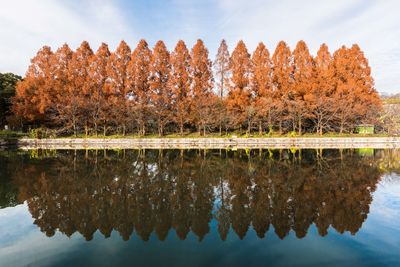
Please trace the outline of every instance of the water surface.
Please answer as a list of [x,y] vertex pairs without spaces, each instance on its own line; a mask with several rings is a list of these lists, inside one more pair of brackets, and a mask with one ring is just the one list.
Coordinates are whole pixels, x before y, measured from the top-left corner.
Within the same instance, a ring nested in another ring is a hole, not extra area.
[[284,150],[82,150],[0,151],[0,266],[239,266],[400,266],[400,151],[364,149],[348,150],[293,150]]

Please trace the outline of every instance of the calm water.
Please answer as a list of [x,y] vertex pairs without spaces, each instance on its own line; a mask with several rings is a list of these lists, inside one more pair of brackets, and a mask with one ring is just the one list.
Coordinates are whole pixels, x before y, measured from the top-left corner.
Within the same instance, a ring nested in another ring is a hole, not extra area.
[[181,151],[177,150],[73,151],[0,151],[0,266],[247,266],[400,266],[400,150],[295,150]]

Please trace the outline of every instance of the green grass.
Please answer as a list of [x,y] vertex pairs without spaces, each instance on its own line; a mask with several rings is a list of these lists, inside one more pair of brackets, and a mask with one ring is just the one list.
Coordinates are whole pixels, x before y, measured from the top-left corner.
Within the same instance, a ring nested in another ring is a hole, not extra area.
[[[236,132],[230,132],[227,134],[223,133],[221,137],[218,132],[214,133],[207,133],[206,136],[200,135],[196,132],[189,133],[185,133],[182,135],[174,133],[163,136],[161,138],[230,138],[273,138],[293,138],[297,137],[308,138],[330,138],[353,137],[391,137],[387,134],[352,134],[326,133],[321,136],[321,135],[314,133],[305,133],[299,136],[298,133],[291,132],[284,134],[279,134],[278,132],[274,132],[270,134],[265,133],[261,135],[257,132],[251,133],[251,134]],[[128,134],[124,136],[120,134],[114,134],[105,136],[101,135],[90,135],[86,136],[83,134],[78,134],[76,137],[73,135],[54,137],[53,138],[61,139],[72,138],[112,139],[119,139],[126,138],[139,139],[139,138],[143,139],[160,138],[158,134],[149,134],[144,136],[140,136],[136,134]],[[28,133],[6,130],[0,130],[0,139],[17,139],[25,137],[29,137],[33,138],[33,136]]]
[[314,133],[307,133],[300,135],[296,133],[278,134],[280,133],[264,134],[261,135],[257,133],[247,134],[245,133],[231,132],[226,135],[224,133],[221,137],[218,133],[207,133],[206,136],[200,135],[197,133],[184,133],[183,135],[177,134],[168,134],[161,137],[157,134],[149,134],[144,136],[140,136],[136,134],[128,134],[124,136],[120,134],[106,135],[108,136],[98,135],[97,136],[91,135],[85,136],[84,134],[80,134],[75,137],[75,135],[56,137],[60,139],[71,138],[113,139],[121,139],[125,138],[130,139],[140,139],[163,138],[167,139],[172,138],[236,138],[234,137],[241,138],[294,138],[298,137],[307,138],[331,138],[354,137],[391,137],[387,134],[352,134],[326,133],[321,136],[321,135]]
[[15,139],[19,138],[26,137],[29,135],[26,133],[16,131],[6,130],[0,130],[0,139]]

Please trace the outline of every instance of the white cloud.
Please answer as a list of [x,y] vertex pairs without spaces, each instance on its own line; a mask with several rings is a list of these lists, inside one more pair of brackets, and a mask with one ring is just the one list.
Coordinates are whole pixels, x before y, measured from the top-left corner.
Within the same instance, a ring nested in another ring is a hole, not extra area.
[[[203,38],[210,51],[210,56],[214,57],[221,38],[226,38],[231,50],[239,39],[243,39],[251,52],[259,41],[264,41],[272,54],[279,40],[286,40],[293,49],[299,39],[306,41],[314,55],[322,42],[327,43],[332,51],[344,44],[348,46],[354,43],[359,43],[370,62],[378,91],[384,92],[400,92],[400,17],[398,13],[400,1],[394,0],[379,1],[375,0],[326,0],[322,1],[310,0],[217,0],[192,1],[188,0],[171,0],[166,3],[140,1],[135,3],[134,10],[126,10],[111,0],[62,1],[58,0],[15,0],[3,2],[0,11],[0,72],[10,71],[23,74],[27,68],[29,61],[40,47],[47,44],[55,48],[67,41],[75,49],[82,40],[88,40],[95,50],[101,41],[108,42],[113,49],[122,38],[132,45],[140,38],[144,37],[153,41],[160,38],[165,40],[169,48],[173,49],[178,39],[186,40],[188,47],[192,46],[197,38]],[[136,29],[131,25],[136,22],[140,27]]]
[[395,92],[400,92],[400,26],[400,18],[397,12],[400,8],[400,2],[395,0],[380,1],[358,0],[313,1],[313,0],[298,1],[282,0],[284,1],[238,0],[234,1],[228,0],[220,0],[221,16],[219,23],[219,31],[225,35],[232,49],[238,39],[243,39],[252,51],[259,41],[264,41],[272,53],[279,40],[285,40],[293,48],[298,40],[302,39],[306,41],[312,53],[316,53],[319,46],[323,42],[327,43],[332,51],[343,45],[349,46],[354,43],[359,43],[370,62],[378,91]]
[[95,51],[101,42],[108,42],[113,49],[121,39],[132,39],[134,34],[132,29],[128,28],[124,18],[124,14],[110,1],[86,1],[84,4],[79,1],[75,4],[71,4],[66,1],[61,1],[43,0],[39,1],[19,0],[3,2],[0,11],[0,72],[12,72],[20,74],[24,74],[29,64],[29,60],[34,56],[38,49],[44,45],[49,45],[55,50],[65,42],[69,44],[72,48],[76,48],[83,40],[87,40]]

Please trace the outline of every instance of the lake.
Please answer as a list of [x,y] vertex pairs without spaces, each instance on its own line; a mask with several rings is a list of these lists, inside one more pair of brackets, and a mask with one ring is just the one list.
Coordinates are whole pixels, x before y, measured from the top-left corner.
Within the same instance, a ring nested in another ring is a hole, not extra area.
[[12,150],[0,150],[0,266],[239,266],[400,266],[400,150],[388,149],[354,149],[264,150]]

